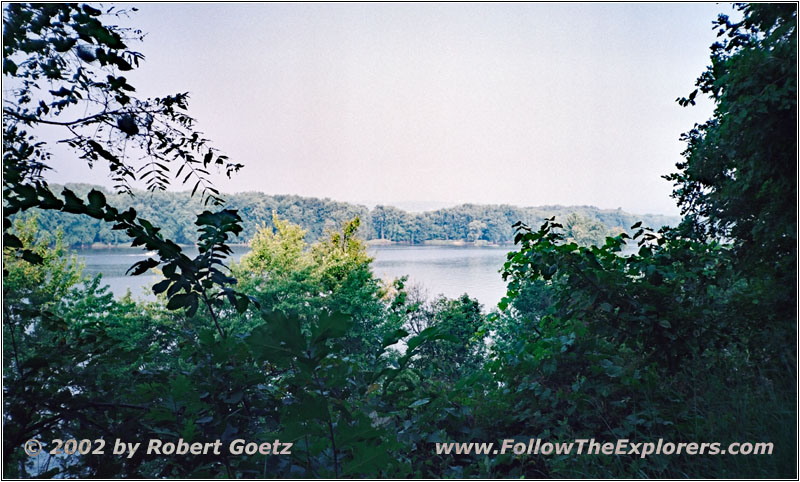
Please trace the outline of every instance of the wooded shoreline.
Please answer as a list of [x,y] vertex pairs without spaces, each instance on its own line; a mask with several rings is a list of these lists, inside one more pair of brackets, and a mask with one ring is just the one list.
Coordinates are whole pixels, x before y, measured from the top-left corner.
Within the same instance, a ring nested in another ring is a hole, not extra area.
[[[319,198],[249,192],[226,195],[226,206],[240,213],[243,231],[231,241],[241,244],[251,239],[262,226],[274,228],[274,215],[302,227],[309,242],[324,238],[329,231],[338,229],[342,224],[357,217],[360,221],[359,236],[372,245],[391,244],[459,246],[466,245],[513,245],[513,227],[518,221],[537,227],[547,218],[553,217],[564,226],[566,237],[580,244],[602,244],[606,237],[629,231],[633,224],[640,221],[645,225],[657,229],[664,225],[675,226],[681,219],[676,216],[632,214],[621,210],[602,209],[591,206],[546,206],[522,207],[507,205],[487,205],[467,204],[425,212],[408,212],[389,206],[376,206],[370,209],[365,206]],[[65,186],[84,197],[92,188],[103,192],[110,205],[123,209],[132,208],[141,217],[160,227],[162,235],[181,245],[193,245],[198,240],[194,217],[208,208],[196,198],[191,198],[188,192],[135,192],[133,197],[123,194],[116,194],[102,187],[85,184],[69,184]],[[125,244],[128,240],[124,233],[113,230],[109,224],[68,213],[39,211],[39,222],[43,230],[54,233],[60,228],[63,232],[63,241],[71,247],[112,246]],[[57,194],[65,187],[53,185],[50,189]]]

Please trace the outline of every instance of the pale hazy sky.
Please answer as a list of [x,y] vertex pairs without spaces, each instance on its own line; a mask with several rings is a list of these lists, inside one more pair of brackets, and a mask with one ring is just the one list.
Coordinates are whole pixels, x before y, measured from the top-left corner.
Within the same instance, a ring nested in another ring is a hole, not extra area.
[[[144,66],[127,77],[142,95],[160,95],[182,91],[191,92],[190,110],[214,145],[247,167],[230,181],[219,175],[217,186],[224,192],[254,190],[274,194],[296,194],[371,204],[417,201],[524,204],[587,204],[630,211],[677,214],[669,183],[659,177],[674,170],[684,146],[678,139],[681,133],[709,117],[712,106],[703,99],[695,108],[682,109],[674,100],[692,91],[695,80],[709,62],[709,47],[716,38],[710,23],[729,6],[717,4],[247,4],[142,4],[129,22],[148,33],[144,43],[134,47],[146,55]],[[104,167],[90,171],[72,158],[58,156],[52,181],[110,184]]]

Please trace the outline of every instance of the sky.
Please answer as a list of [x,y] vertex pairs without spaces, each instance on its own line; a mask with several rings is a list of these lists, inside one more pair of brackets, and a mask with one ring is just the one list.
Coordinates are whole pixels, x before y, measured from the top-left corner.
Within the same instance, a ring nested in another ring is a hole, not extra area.
[[[246,167],[231,179],[215,175],[216,186],[223,192],[259,191],[271,194],[297,194],[365,204],[436,205],[467,203],[530,205],[589,205],[638,213],[678,214],[670,183],[660,177],[673,171],[684,147],[679,135],[711,116],[713,105],[705,98],[692,108],[681,108],[674,100],[693,91],[695,80],[709,63],[709,47],[716,39],[710,23],[728,6],[713,3],[671,4],[519,4],[351,3],[339,4],[185,4],[148,3],[122,22],[147,32],[144,43],[130,46],[147,57],[140,68],[126,76],[142,97],[189,91],[190,111],[214,146]],[[59,154],[53,162],[52,182],[88,182],[112,186],[106,169],[86,167],[73,156]]]

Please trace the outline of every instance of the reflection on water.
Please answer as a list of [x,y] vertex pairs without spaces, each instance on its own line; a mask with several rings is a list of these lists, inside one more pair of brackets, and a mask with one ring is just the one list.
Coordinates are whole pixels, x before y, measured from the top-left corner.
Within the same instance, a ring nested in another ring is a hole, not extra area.
[[[510,247],[397,246],[371,246],[368,254],[373,257],[373,271],[377,277],[388,280],[405,275],[409,277],[409,283],[421,285],[431,297],[440,294],[450,297],[456,297],[466,293],[480,301],[488,309],[493,308],[505,293],[505,286],[498,272]],[[136,248],[79,249],[77,253],[85,262],[85,274],[92,275],[102,273],[104,281],[115,295],[120,296],[130,289],[135,298],[154,299],[149,287],[158,280],[158,276],[150,273],[138,276],[125,276],[126,271],[136,262],[149,256],[144,250]],[[233,247],[235,261],[250,249],[243,246]],[[186,248],[185,253],[191,257],[197,254],[197,248]]]

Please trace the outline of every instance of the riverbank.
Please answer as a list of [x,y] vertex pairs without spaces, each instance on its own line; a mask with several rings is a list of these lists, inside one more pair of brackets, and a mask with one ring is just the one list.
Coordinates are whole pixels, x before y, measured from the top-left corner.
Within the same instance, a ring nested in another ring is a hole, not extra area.
[[[372,247],[379,246],[435,246],[458,247],[488,247],[497,248],[513,246],[513,243],[494,243],[483,240],[472,241],[458,240],[427,240],[419,243],[413,244],[405,242],[399,242],[383,239],[374,239],[365,241],[367,245]],[[78,245],[70,246],[71,249],[96,249],[94,250],[125,248],[130,247],[129,243],[112,244],[104,243],[93,243],[90,245]],[[232,247],[249,247],[249,243],[227,243]],[[197,245],[183,244],[177,244],[182,248],[195,248]]]
[[[441,293],[453,299],[466,293],[477,299],[488,309],[495,306],[505,294],[506,286],[498,272],[506,260],[507,250],[469,246],[432,246],[400,244],[369,247],[369,257],[374,259],[370,267],[376,277],[390,282],[399,277],[408,276],[408,286],[415,285],[423,289],[431,300]],[[154,300],[150,287],[160,279],[160,275],[150,271],[139,276],[128,276],[128,270],[133,264],[156,254],[147,252],[140,247],[117,246],[112,248],[99,249],[85,248],[75,252],[84,265],[84,274],[91,276],[103,273],[102,283],[109,285],[111,292],[118,297],[124,296],[129,289],[136,298]],[[225,263],[238,262],[250,249],[245,246],[232,246],[233,252]],[[186,247],[183,252],[190,257],[197,256],[197,247]]]

